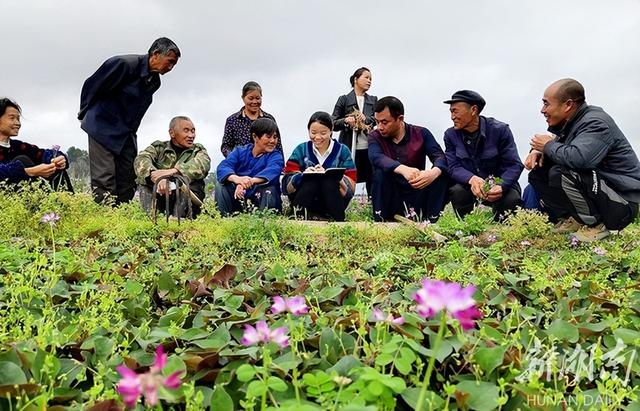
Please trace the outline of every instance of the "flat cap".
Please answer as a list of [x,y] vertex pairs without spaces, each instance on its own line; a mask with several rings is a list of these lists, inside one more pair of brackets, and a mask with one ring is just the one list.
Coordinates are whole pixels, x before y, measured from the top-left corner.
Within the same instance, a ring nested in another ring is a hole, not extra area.
[[471,105],[477,105],[480,113],[486,105],[484,98],[478,93],[474,91],[470,90],[461,90],[456,92],[452,95],[451,99],[443,102],[446,104],[451,104],[457,102],[465,102]]

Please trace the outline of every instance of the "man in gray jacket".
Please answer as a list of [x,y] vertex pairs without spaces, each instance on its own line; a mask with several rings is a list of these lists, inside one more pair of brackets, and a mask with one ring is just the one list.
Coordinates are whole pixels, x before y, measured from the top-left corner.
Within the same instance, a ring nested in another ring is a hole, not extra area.
[[531,141],[532,150],[525,161],[525,167],[530,170],[529,181],[539,195],[544,206],[560,219],[554,231],[572,233],[579,241],[594,241],[604,238],[610,234],[609,230],[621,230],[637,217],[640,198],[640,163],[629,142],[610,116],[599,107],[587,105],[583,86],[577,80],[563,79],[553,83],[545,90],[541,112],[545,117],[551,134],[536,134]]

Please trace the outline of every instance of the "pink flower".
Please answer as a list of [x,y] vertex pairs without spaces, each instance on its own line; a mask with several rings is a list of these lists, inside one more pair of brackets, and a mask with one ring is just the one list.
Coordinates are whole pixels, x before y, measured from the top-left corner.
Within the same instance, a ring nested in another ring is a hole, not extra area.
[[117,386],[117,391],[123,398],[124,403],[128,407],[134,407],[141,395],[144,396],[147,404],[152,406],[158,403],[158,390],[162,385],[166,388],[173,389],[178,388],[181,384],[181,380],[180,375],[183,371],[177,371],[165,378],[162,374],[162,370],[166,365],[168,356],[164,353],[162,345],[159,345],[156,351],[156,356],[154,362],[147,373],[138,374],[125,366],[121,365],[116,368],[118,372],[122,377]]
[[287,330],[285,327],[281,327],[271,330],[265,321],[258,321],[255,328],[247,324],[241,341],[243,345],[250,346],[263,343],[273,342],[282,348],[288,347],[289,343],[287,334]]
[[593,250],[596,255],[602,256],[606,255],[607,251],[600,247],[595,247]]
[[524,240],[520,242],[521,245],[526,247],[531,246],[531,242],[527,240]]
[[580,242],[578,238],[574,236],[572,236],[570,242],[570,246],[572,247],[576,247],[578,246]]
[[271,308],[272,314],[278,314],[284,312],[289,312],[292,314],[297,316],[308,312],[308,308],[306,304],[305,296],[298,296],[290,298],[278,296],[274,296],[273,299],[273,304]]
[[60,218],[61,217],[54,212],[50,212],[52,213],[47,213],[42,216],[40,220],[43,223],[47,223],[53,226],[54,226],[57,221],[59,221]]
[[405,321],[403,317],[401,316],[394,318],[392,314],[385,315],[380,309],[374,307],[370,320],[377,322],[385,322],[389,324],[398,325],[402,325]]
[[493,234],[491,234],[487,236],[487,241],[490,243],[495,243],[497,240],[497,236]]
[[414,295],[414,299],[417,303],[416,309],[421,316],[430,318],[435,316],[439,312],[444,310],[451,316],[459,321],[463,329],[466,330],[473,328],[475,323],[475,319],[480,318],[481,314],[476,307],[473,295],[476,290],[474,286],[461,287],[458,283],[453,282],[435,281],[428,279],[423,279],[423,286]]

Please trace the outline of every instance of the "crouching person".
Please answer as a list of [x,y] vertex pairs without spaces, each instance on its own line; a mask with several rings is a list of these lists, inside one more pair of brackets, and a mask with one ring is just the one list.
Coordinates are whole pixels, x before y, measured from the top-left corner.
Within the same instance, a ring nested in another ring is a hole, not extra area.
[[282,152],[276,149],[279,137],[278,127],[273,120],[266,118],[260,118],[251,125],[250,132],[254,143],[237,147],[218,165],[216,173],[217,181],[215,189],[215,197],[218,210],[224,216],[237,212],[243,211],[243,204],[250,202],[261,211],[267,209],[274,209],[280,212],[282,207],[279,180],[284,164]]
[[[188,211],[187,201],[192,201],[192,210],[194,218],[201,212],[200,206],[205,196],[205,179],[210,169],[210,159],[206,150],[201,144],[195,144],[195,128],[189,117],[177,116],[172,119],[169,126],[170,141],[156,141],[138,154],[134,161],[134,167],[142,206],[149,214],[153,197],[153,185],[158,182],[156,197],[157,211],[167,213],[171,212],[184,218]],[[169,179],[162,179],[162,177],[181,175],[188,180],[191,193],[180,193],[181,204],[176,204],[176,184]],[[166,209],[166,196],[169,196],[169,210]]]
[[66,170],[68,166],[66,156],[55,147],[51,149],[42,149],[34,145],[10,138],[17,136],[21,127],[21,109],[18,104],[7,98],[0,98],[0,182],[4,181],[12,185],[25,181],[47,180],[55,190],[61,182],[66,182],[68,191],[73,191]]
[[351,156],[351,152],[347,146],[331,138],[333,129],[333,122],[331,116],[325,112],[315,112],[308,121],[309,141],[299,144],[295,149],[287,162],[282,186],[288,195],[295,213],[309,219],[345,221],[345,210],[354,194],[356,179],[356,168]]

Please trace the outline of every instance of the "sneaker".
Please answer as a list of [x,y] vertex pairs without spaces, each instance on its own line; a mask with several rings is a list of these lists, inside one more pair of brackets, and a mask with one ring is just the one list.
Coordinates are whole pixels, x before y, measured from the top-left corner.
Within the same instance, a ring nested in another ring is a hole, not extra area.
[[583,226],[572,235],[581,242],[591,242],[603,239],[609,236],[611,233],[604,224],[600,224],[593,227]]
[[553,233],[565,234],[566,233],[572,233],[577,231],[583,226],[572,217],[568,218],[564,219],[557,223],[552,230]]

